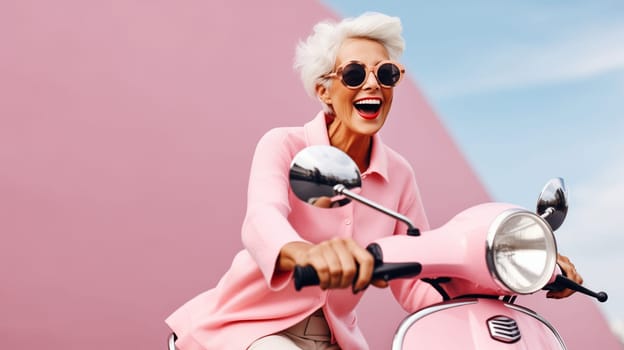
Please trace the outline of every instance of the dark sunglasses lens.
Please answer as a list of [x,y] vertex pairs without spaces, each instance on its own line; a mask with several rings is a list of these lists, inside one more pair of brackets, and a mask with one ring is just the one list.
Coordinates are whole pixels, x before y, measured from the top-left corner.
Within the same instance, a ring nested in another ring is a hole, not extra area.
[[342,71],[342,79],[344,83],[348,86],[355,87],[360,86],[364,81],[366,77],[366,70],[360,64],[352,63],[345,66]]
[[393,86],[399,81],[401,76],[401,72],[398,66],[394,64],[390,63],[383,63],[378,69],[377,73],[377,77],[382,85],[389,86]]

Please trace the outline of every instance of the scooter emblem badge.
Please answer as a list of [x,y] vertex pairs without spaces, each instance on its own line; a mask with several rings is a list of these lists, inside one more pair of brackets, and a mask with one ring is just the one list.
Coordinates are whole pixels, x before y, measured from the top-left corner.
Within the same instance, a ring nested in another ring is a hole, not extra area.
[[491,337],[496,340],[501,342],[508,343],[513,343],[519,340],[521,337],[520,331],[517,324],[515,320],[505,316],[496,316],[487,320],[488,327]]

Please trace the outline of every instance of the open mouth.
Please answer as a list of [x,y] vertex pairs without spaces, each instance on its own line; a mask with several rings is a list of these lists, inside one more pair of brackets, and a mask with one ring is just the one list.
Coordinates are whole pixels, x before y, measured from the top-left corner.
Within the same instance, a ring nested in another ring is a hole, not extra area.
[[370,99],[365,99],[359,100],[354,103],[354,107],[363,118],[368,119],[372,119],[376,118],[379,114],[381,108],[382,102],[380,99],[372,98],[368,98]]

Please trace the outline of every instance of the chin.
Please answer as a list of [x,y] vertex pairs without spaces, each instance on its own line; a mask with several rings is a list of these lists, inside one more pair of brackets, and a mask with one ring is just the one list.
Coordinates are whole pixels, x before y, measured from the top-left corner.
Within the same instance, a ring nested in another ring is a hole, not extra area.
[[359,123],[359,125],[357,125],[357,130],[360,134],[368,136],[372,136],[379,132],[383,126],[384,124],[383,119],[376,119],[374,120],[368,120],[364,122],[366,123]]

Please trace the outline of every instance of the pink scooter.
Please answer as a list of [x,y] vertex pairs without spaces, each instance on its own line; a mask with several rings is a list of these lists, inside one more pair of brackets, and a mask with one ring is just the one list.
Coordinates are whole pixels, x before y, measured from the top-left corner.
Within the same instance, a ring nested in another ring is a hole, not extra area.
[[[367,247],[376,259],[374,278],[390,279],[399,278],[418,278],[432,285],[443,297],[443,302],[423,308],[405,318],[398,327],[393,340],[392,349],[566,349],[563,339],[549,322],[532,310],[514,303],[517,295],[531,294],[544,289],[558,289],[569,288],[591,296],[602,302],[607,300],[607,293],[591,291],[563,276],[556,263],[557,247],[553,232],[562,224],[567,213],[567,191],[561,178],[553,179],[546,184],[538,199],[537,214],[514,205],[502,203],[486,203],[464,210],[440,228],[421,233],[405,216],[382,207],[356,193],[361,184],[360,174],[355,164],[344,152],[330,146],[312,146],[301,151],[293,160],[290,173],[291,188],[298,198],[312,204],[321,197],[328,197],[335,206],[341,206],[353,200],[369,206],[406,224],[408,228],[408,235],[397,235],[377,240]],[[298,266],[295,271],[295,289],[319,283],[314,268]],[[452,336],[438,336],[441,325],[454,331]]]

